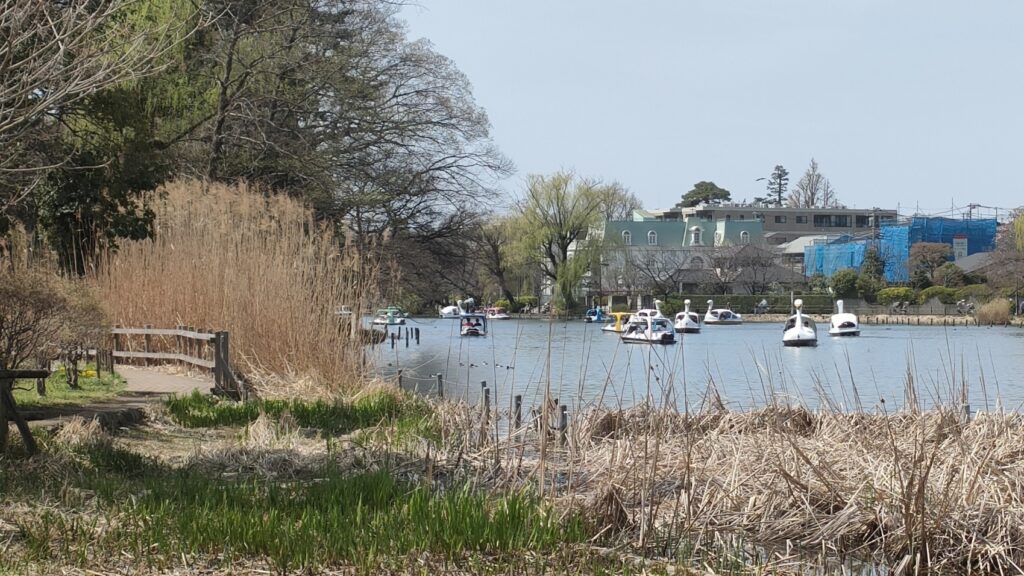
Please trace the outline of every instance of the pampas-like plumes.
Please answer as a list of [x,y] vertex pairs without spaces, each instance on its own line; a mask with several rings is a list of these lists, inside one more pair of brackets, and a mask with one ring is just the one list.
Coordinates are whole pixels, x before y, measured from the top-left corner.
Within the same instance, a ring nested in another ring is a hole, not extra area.
[[[170,328],[180,324],[230,331],[233,368],[258,377],[265,390],[298,382],[327,391],[351,391],[362,386],[362,345],[357,332],[346,318],[359,318],[377,289],[374,266],[345,251],[332,230],[314,221],[310,210],[294,199],[282,196],[268,196],[244,186],[211,185],[206,191],[199,182],[181,182],[165,186],[150,204],[157,214],[153,239],[125,243],[109,257],[97,280],[111,320],[122,325]],[[354,315],[342,318],[334,312],[342,305],[349,306]]]

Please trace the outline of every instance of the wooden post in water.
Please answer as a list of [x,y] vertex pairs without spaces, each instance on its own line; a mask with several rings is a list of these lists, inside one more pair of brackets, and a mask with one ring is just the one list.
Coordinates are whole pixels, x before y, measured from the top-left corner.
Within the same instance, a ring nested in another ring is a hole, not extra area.
[[442,399],[444,398],[443,377],[443,373],[437,373],[436,375],[437,387],[437,391],[438,397]]
[[514,406],[513,411],[514,423],[513,427],[516,431],[521,427],[522,409],[522,395],[514,395]]
[[563,446],[567,444],[568,417],[567,406],[562,404],[560,407],[559,423],[560,437],[560,441]]
[[398,369],[397,378],[398,386],[400,390],[403,389],[403,369]]
[[405,331],[405,347],[408,348],[410,343],[410,334],[408,326]]
[[417,346],[420,344],[420,328],[416,326],[415,331],[415,339]]

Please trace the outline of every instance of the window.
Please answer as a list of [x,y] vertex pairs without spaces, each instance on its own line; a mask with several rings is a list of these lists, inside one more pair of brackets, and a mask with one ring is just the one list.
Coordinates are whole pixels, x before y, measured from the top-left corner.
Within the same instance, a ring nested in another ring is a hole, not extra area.
[[832,227],[832,215],[814,215],[814,227]]
[[726,214],[726,219],[727,221],[731,220],[731,216],[730,214]]
[[778,224],[782,224],[787,223],[787,217],[783,215],[778,215],[774,216],[774,222]]
[[631,234],[628,230],[622,232],[622,236],[623,244],[627,246],[631,245]]
[[648,244],[654,246],[658,244],[657,237],[657,233],[654,231],[649,231],[647,236],[648,238]]
[[833,227],[850,227],[849,219],[849,215],[833,215]]
[[749,244],[750,242],[750,237],[749,232],[744,230],[745,231],[741,231],[740,236],[740,243],[743,244]]
[[745,216],[744,214],[740,214],[739,217],[740,220],[745,220]]
[[806,215],[802,216],[796,216],[796,223],[799,224],[807,224],[808,220],[808,219]]
[[857,215],[855,218],[856,227],[861,228],[868,227],[870,224],[870,217],[865,215]]
[[701,257],[697,256],[692,258],[689,263],[689,268],[694,269],[700,269],[704,268],[704,262]]
[[691,245],[702,245],[702,231],[700,227],[695,226],[690,229],[691,237]]

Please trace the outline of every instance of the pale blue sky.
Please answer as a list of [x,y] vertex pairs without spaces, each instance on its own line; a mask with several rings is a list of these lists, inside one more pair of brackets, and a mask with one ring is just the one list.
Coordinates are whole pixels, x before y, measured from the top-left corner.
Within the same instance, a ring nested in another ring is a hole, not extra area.
[[420,0],[423,4],[402,10],[413,38],[426,37],[470,78],[477,101],[489,112],[496,144],[516,163],[518,173],[503,184],[510,193],[521,189],[526,175],[565,169],[626,184],[650,208],[671,206],[698,180],[713,180],[740,200],[764,194],[763,182],[753,182],[781,162],[790,171],[791,187],[815,157],[847,206],[919,207],[928,213],[971,202],[998,207],[1024,205],[1024,4],[1021,0],[964,1],[708,1]]

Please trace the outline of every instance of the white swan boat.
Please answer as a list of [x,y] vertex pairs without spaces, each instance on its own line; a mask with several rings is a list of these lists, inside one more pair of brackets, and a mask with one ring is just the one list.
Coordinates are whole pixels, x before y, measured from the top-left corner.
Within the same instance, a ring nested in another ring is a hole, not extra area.
[[815,323],[810,317],[803,315],[801,310],[803,302],[800,298],[794,301],[795,313],[787,321],[784,327],[783,342],[783,346],[817,346],[817,335]]
[[655,319],[668,319],[661,311],[662,300],[654,300],[654,304],[655,308],[651,309],[639,309],[629,317],[629,323],[643,322],[646,318]]
[[625,312],[613,312],[608,315],[609,319],[608,323],[602,326],[601,330],[607,332],[622,333],[625,329],[629,322],[629,318],[632,316],[631,313]]
[[630,322],[625,329],[621,336],[622,342],[633,343],[670,344],[676,343],[675,332],[668,318],[658,318],[646,317],[641,320],[634,322]]
[[844,312],[844,304],[842,300],[836,300],[837,312],[831,316],[830,321],[829,335],[836,336],[858,336],[860,333],[858,317],[854,314]]
[[684,302],[684,310],[676,314],[674,326],[675,331],[679,333],[699,333],[701,329],[700,318],[699,314],[690,310],[691,301],[687,298]]
[[707,300],[708,309],[704,316],[704,324],[709,325],[738,325],[743,323],[742,315],[738,314],[727,308],[723,308],[717,309],[713,308],[713,300]]
[[441,308],[440,313],[440,318],[454,319],[461,317],[462,311],[459,306],[455,305],[452,305]]

